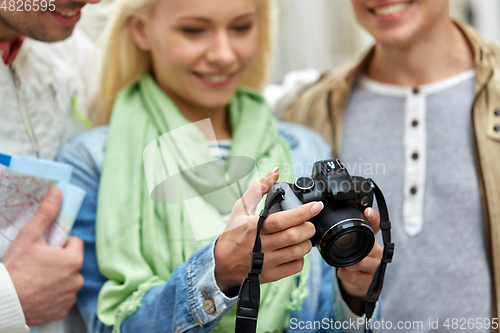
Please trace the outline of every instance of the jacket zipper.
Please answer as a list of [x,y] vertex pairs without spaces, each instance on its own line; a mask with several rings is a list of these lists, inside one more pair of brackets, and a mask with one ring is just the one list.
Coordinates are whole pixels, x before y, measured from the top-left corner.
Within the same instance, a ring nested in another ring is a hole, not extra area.
[[20,79],[15,69],[12,66],[10,69],[12,78],[15,86],[16,96],[19,106],[19,111],[27,134],[33,149],[37,158],[40,158],[40,150],[37,138],[33,130],[33,128],[27,112],[22,94],[21,83]]

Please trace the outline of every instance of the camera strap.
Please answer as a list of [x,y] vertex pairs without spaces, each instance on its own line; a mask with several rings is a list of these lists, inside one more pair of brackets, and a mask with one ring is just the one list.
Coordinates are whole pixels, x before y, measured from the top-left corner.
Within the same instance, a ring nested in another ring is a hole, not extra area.
[[391,236],[390,231],[391,227],[391,223],[389,219],[389,215],[385,199],[378,185],[371,179],[367,179],[373,186],[376,199],[379,210],[380,218],[380,228],[382,235],[384,246],[383,254],[381,260],[381,261],[374,274],[365,299],[365,306],[366,322],[369,322],[373,314],[376,303],[378,300],[382,290],[387,264],[391,262],[394,254],[394,243],[391,242]]
[[[264,259],[264,255],[261,251],[261,244],[260,233],[264,222],[269,214],[269,210],[276,204],[284,200],[285,191],[279,187],[260,215],[257,227],[257,232],[255,241],[248,275],[244,280],[240,288],[237,304],[235,332],[240,333],[256,333],[257,321],[260,299],[260,289],[259,274],[261,273]],[[366,322],[368,322],[372,316],[377,302],[381,293],[387,264],[392,261],[394,250],[394,245],[391,241],[390,231],[391,227],[387,206],[381,190],[373,180],[367,179],[373,185],[381,219],[380,226],[383,238],[384,248],[382,259],[374,275],[365,299],[365,304]]]
[[259,275],[262,270],[264,255],[261,251],[261,243],[260,234],[263,224],[269,213],[269,210],[276,204],[284,200],[285,191],[279,187],[260,215],[257,226],[257,231],[248,275],[244,280],[240,288],[238,300],[237,304],[235,332],[242,333],[255,333],[256,331],[258,313],[260,301],[260,288]]

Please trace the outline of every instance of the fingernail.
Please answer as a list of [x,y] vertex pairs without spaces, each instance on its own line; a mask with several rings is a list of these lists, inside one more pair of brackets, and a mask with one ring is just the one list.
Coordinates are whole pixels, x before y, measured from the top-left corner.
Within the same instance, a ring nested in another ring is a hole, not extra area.
[[320,201],[316,203],[311,207],[311,210],[312,214],[318,214],[324,207],[324,205],[322,201]]
[[370,219],[374,218],[374,213],[372,208],[367,208],[368,212],[367,210],[367,215]]
[[48,200],[53,201],[57,201],[59,198],[59,191],[56,187],[52,187],[49,191],[47,195]]
[[266,177],[268,177],[275,173],[279,170],[279,167],[276,167],[268,173]]

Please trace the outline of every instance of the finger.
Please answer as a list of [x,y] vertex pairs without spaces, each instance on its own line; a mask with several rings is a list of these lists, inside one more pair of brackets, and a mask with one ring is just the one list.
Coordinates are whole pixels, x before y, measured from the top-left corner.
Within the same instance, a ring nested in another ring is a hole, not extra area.
[[371,257],[379,260],[382,258],[383,250],[381,246],[378,242],[375,242],[375,243],[371,251],[368,255],[368,257]]
[[257,206],[262,199],[263,195],[267,193],[276,182],[279,176],[279,172],[278,168],[274,168],[266,177],[254,182],[250,187],[243,195],[243,197],[238,200],[233,209],[233,213],[239,215],[243,214],[248,215],[255,215],[255,211]]
[[262,279],[263,283],[273,282],[295,274],[299,272],[303,269],[304,263],[304,258],[283,264],[272,268],[268,266],[267,270],[264,264],[262,273],[263,274]]
[[301,243],[286,247],[266,254],[265,260],[269,262],[274,266],[278,266],[286,263],[291,262],[302,259],[305,255],[311,251],[312,247],[312,243],[308,240]]
[[299,244],[313,237],[316,230],[313,224],[309,222],[304,223],[299,225],[285,230],[284,231],[270,234],[262,235],[261,239],[262,243],[262,250],[266,252],[275,251],[275,250],[285,248],[292,245]]
[[342,281],[342,285],[345,291],[349,294],[353,296],[364,296],[366,293],[372,280],[372,275],[364,273],[357,271],[350,270],[345,268],[339,268],[337,272],[338,277]]
[[57,215],[60,209],[62,200],[62,193],[58,187],[52,187],[39,205],[38,209],[33,218],[25,227],[30,233],[34,238],[39,239],[43,238],[45,231],[51,226]]
[[79,271],[83,265],[84,251],[84,245],[83,241],[79,238],[74,236],[69,236],[66,245],[64,248],[66,254],[66,258],[72,266],[74,271]]
[[312,202],[298,207],[290,210],[278,212],[270,215],[264,223],[261,234],[266,234],[278,232],[295,226],[303,223],[309,220],[313,217],[320,213],[324,206],[320,200],[319,202]]
[[366,257],[361,261],[356,264],[346,268],[344,269],[349,270],[356,271],[372,275],[375,271],[380,263],[380,258],[368,257]]
[[83,254],[84,250],[84,243],[80,238],[73,236],[69,236],[65,245],[64,249],[68,251],[80,254]]
[[370,207],[366,209],[365,208],[364,214],[367,221],[373,230],[376,235],[379,232],[380,228],[380,217],[377,211]]

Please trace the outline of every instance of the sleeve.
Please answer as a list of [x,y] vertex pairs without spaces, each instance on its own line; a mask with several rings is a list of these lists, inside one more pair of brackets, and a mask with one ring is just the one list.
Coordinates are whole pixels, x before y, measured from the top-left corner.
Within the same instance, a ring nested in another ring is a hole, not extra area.
[[[215,266],[214,252],[215,240],[209,244],[199,249],[191,256],[187,262],[176,267],[168,281],[151,289],[143,299],[140,307],[136,312],[122,321],[121,332],[126,333],[132,333],[140,331],[153,332],[180,332],[206,333],[211,332],[221,319],[236,305],[237,297],[229,298],[217,286],[214,274]],[[208,298],[203,295],[206,294]]]
[[95,223],[97,207],[97,200],[98,186],[100,174],[99,170],[100,162],[99,155],[104,155],[104,145],[100,143],[105,140],[105,136],[102,136],[102,140],[97,138],[99,132],[93,131],[91,135],[85,134],[83,135],[88,138],[88,143],[92,144],[92,150],[87,149],[80,137],[70,140],[62,149],[55,160],[69,164],[73,167],[72,183],[86,191],[86,195],[71,231],[71,235],[76,236],[84,241],[84,260],[81,272],[84,278],[84,285],[81,291],[78,293],[77,304],[78,309],[87,327],[91,327],[94,324],[97,304],[97,296],[100,289],[106,280],[104,276],[100,273],[95,252]]
[[26,324],[24,314],[19,300],[13,283],[9,274],[4,265],[0,261],[0,332],[5,333],[29,333],[29,328]]
[[[211,331],[236,303],[237,297],[229,298],[218,288],[215,277],[214,241],[199,249],[184,263],[176,267],[167,281],[150,289],[142,300],[140,307],[132,314],[122,321],[120,328],[123,333],[144,331],[149,332],[190,332],[203,333]],[[74,169],[72,183],[86,190],[87,194],[71,233],[85,241],[84,263],[81,272],[85,280],[84,286],[78,295],[77,306],[91,332],[109,333],[114,329],[102,323],[97,316],[97,296],[106,279],[100,272],[97,260],[95,245],[95,227],[98,187],[105,146],[106,132],[101,132],[102,136],[97,141],[98,133],[83,140],[77,138],[70,141],[62,149],[57,160],[72,165]]]

